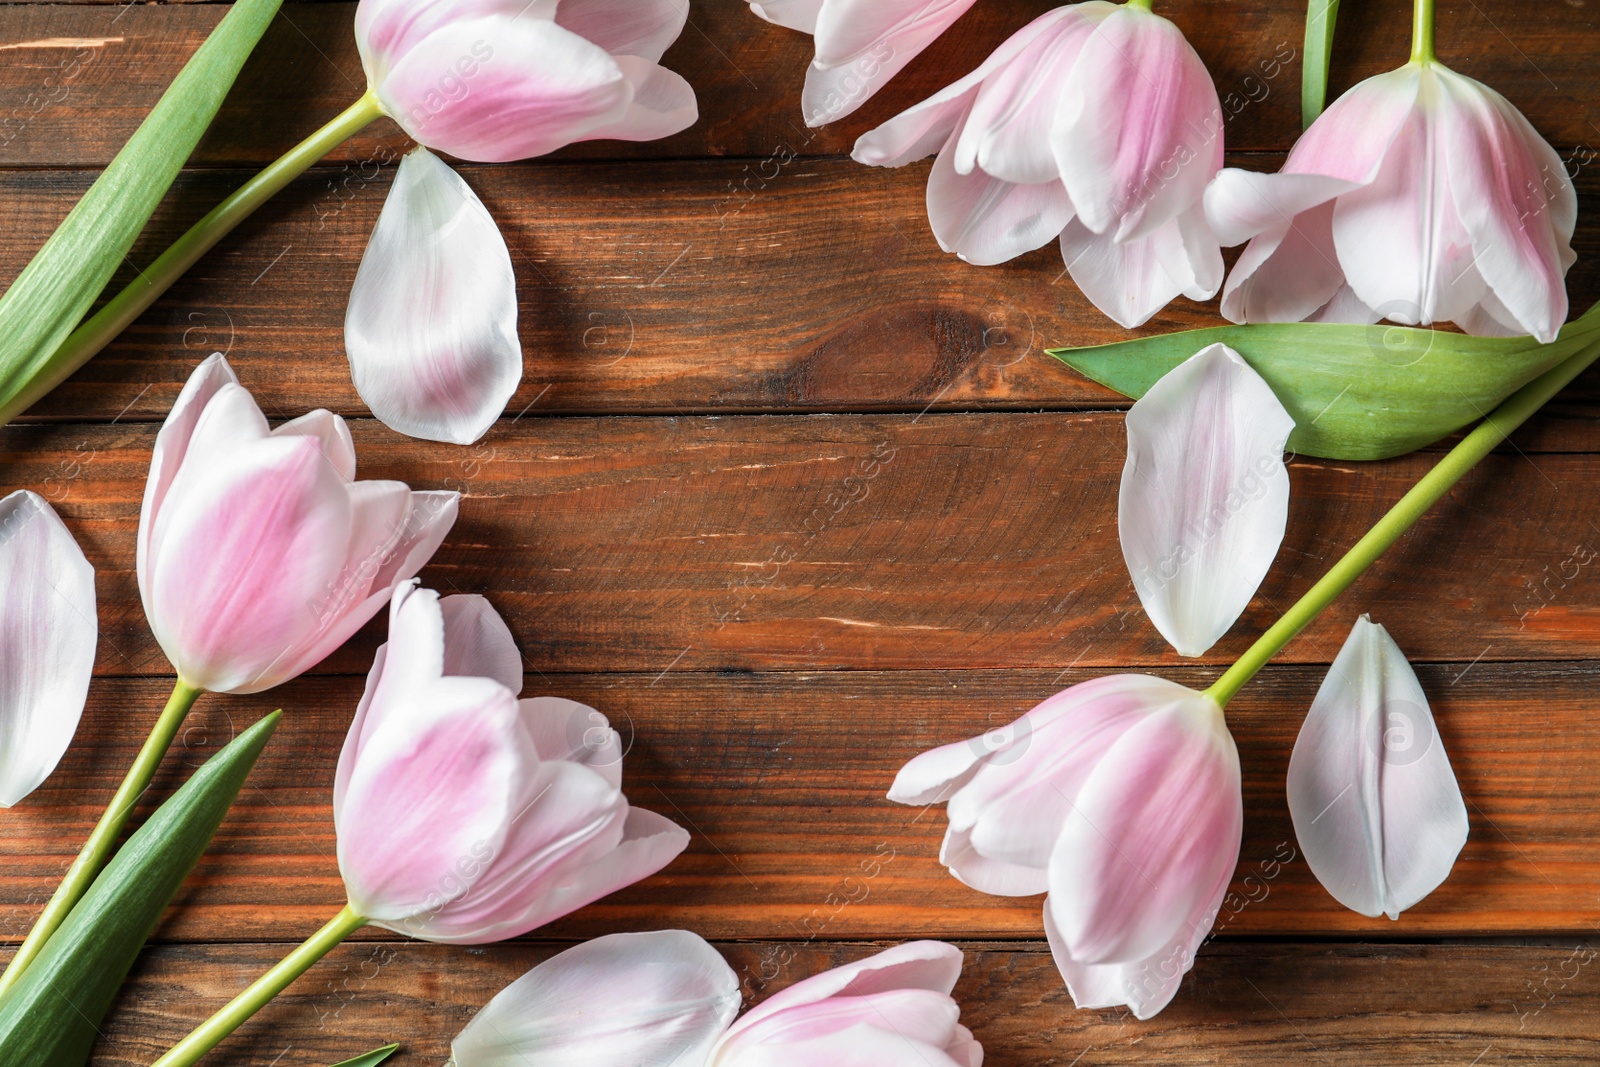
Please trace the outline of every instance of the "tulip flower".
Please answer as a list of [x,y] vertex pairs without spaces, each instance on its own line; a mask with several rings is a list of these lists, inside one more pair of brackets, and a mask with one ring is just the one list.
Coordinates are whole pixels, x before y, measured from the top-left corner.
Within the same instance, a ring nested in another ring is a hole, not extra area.
[[155,441],[137,534],[136,569],[141,598],[154,635],[178,673],[171,697],[121,785],[35,926],[0,978],[0,993],[14,983],[76,903],[110,854],[124,823],[201,692],[258,693],[295,677],[321,661],[366,622],[426,563],[456,520],[458,493],[413,491],[398,481],[355,481],[356,454],[344,420],[322,409],[272,428],[221,354],[213,354],[191,374]]
[[773,995],[735,1022],[716,1044],[705,1067],[765,1067],[779,1063],[790,1067],[981,1067],[984,1052],[969,1030],[959,1023],[959,1008],[950,995],[963,967],[961,951],[941,942],[922,941],[896,946],[868,958],[807,978]]
[[1201,60],[1173,24],[1148,10],[1148,0],[1121,5],[1092,0],[1047,12],[1009,39],[972,73],[857,140],[852,156],[864,164],[897,167],[937,152],[927,190],[929,220],[941,248],[977,265],[1001,264],[1058,238],[1069,273],[1095,306],[1126,328],[1142,324],[1180,293],[1201,301],[1214,295],[1224,278],[1219,244],[1206,223],[1202,200],[1206,186],[1222,167],[1222,115],[1216,90]]
[[1230,628],[1250,602],[1279,550],[1287,522],[1289,479],[1282,455],[1294,422],[1265,381],[1233,350],[1220,343],[1209,346],[1162,377],[1130,410],[1127,417],[1128,454],[1120,488],[1118,526],[1124,557],[1145,611],[1158,630],[1183,656],[1201,656]]
[[504,240],[474,193],[426,148],[475,162],[502,162],[542,155],[573,143],[595,139],[650,140],[678,133],[698,120],[697,102],[690,84],[658,62],[687,22],[687,0],[560,0],[560,4],[469,0],[360,0],[354,31],[369,85],[357,101],[218,205],[72,334],[50,359],[62,378],[112,340],[212,246],[269,197],[377,118],[387,115],[424,148],[403,162],[353,288],[346,324],[346,345],[355,387],[376,417],[401,433],[432,440],[470,444],[491,427],[522,379],[522,353],[516,334],[516,286]]
[[815,36],[815,57],[807,72],[802,97],[802,111],[808,126],[817,127],[849,115],[885,85],[972,6],[975,0],[751,0],[752,11],[767,21]]
[[1220,907],[1239,855],[1243,816],[1239,756],[1216,699],[1169,681],[1145,675],[1117,675],[1082,683],[1045,700],[1003,731],[999,745],[982,736],[933,749],[911,760],[897,775],[888,799],[911,806],[948,802],[949,825],[939,858],[958,880],[979,891],[1006,897],[1045,893],[1044,926],[1057,965],[1079,1008],[1125,1005],[1140,1019],[1150,1018],[1171,1000]]
[[1287,775],[1288,805],[1303,854],[1316,877],[1342,905],[1369,917],[1387,914],[1393,920],[1437,888],[1448,875],[1470,832],[1467,810],[1425,696],[1411,666],[1386,630],[1363,615],[1357,622],[1317,694],[1294,747]]
[[713,947],[696,935],[679,929],[658,932],[613,934],[572,947],[543,962],[499,993],[473,1018],[452,1043],[452,1067],[509,1067],[516,1064],[613,1065],[629,1067],[704,1067],[711,1045],[738,1013],[741,1000],[738,977]]
[[83,710],[93,670],[98,632],[93,568],[52,506],[36,493],[20,489],[0,500],[0,807],[12,807],[39,786],[55,768],[74,735]]
[[437,943],[481,944],[521,935],[659,870],[685,849],[689,834],[662,816],[630,806],[621,789],[622,744],[599,711],[557,697],[520,700],[522,661],[504,621],[481,596],[445,597],[409,582],[397,588],[390,604],[390,640],[379,649],[337,766],[333,802],[339,868],[347,890],[348,905],[299,948],[158,1060],[153,1067],[189,1067],[341,941],[368,923]]
[[1224,245],[1249,242],[1225,284],[1221,313],[1234,322],[1324,321],[1374,323],[1384,319],[1414,326],[1451,321],[1472,335],[1531,334],[1544,343],[1553,341],[1569,310],[1563,278],[1576,257],[1570,246],[1577,210],[1575,191],[1559,156],[1508,100],[1487,86],[1451,70],[1432,56],[1431,3],[1424,19],[1419,6],[1417,46],[1405,67],[1364,80],[1335,102],[1301,137],[1278,175],[1223,170],[1205,198],[1207,216]]

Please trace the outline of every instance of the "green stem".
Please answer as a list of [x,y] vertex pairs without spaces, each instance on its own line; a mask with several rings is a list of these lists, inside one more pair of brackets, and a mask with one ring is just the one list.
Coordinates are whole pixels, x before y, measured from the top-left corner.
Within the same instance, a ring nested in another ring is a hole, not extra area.
[[366,923],[366,919],[356,914],[347,904],[335,917],[206,1021],[161,1056],[151,1067],[190,1067],[258,1011],[325,955]]
[[0,426],[11,420],[61,383],[123,331],[205,253],[273,195],[383,113],[375,96],[370,90],[345,111],[257,174],[201,219],[120,292],[72,332],[24,390],[0,410]]
[[1153,6],[1153,0],[1126,0],[1125,6],[1129,8],[1151,11]]
[[24,970],[36,958],[79,900],[85,894],[108,859],[129,816],[150,783],[160,762],[202,690],[187,683],[179,677],[165,707],[107,808],[28,935],[0,977],[0,996],[19,981]]
[[1367,569],[1388,548],[1471,469],[1578,374],[1600,357],[1600,343],[1592,344],[1521,388],[1492,412],[1411,489],[1344,556],[1206,691],[1223,708],[1261,668]]
[[1429,63],[1435,60],[1434,33],[1434,16],[1435,0],[1414,0],[1414,16],[1411,61],[1417,63]]

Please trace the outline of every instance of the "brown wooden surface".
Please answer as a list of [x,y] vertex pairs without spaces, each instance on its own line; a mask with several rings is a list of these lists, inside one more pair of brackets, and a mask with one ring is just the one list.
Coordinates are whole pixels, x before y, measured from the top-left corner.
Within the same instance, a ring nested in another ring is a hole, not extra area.
[[[1115,504],[1125,402],[1044,357],[1044,347],[1125,337],[1084,302],[1050,247],[1001,268],[971,268],[937,251],[922,211],[926,164],[889,173],[844,159],[857,134],[962,72],[1047,2],[986,0],[868,107],[833,129],[807,132],[797,118],[808,41],[755,20],[742,0],[699,0],[668,62],[697,86],[702,123],[660,144],[581,146],[529,164],[461,168],[503,227],[518,270],[527,377],[501,424],[474,449],[407,441],[366,418],[341,353],[343,303],[405,138],[380,121],[246,223],[99,358],[0,438],[5,490],[29,486],[52,499],[97,566],[103,636],[96,680],[77,742],[48,784],[0,821],[0,943],[16,942],[122,773],[171,680],[143,619],[132,570],[133,534],[154,429],[196,361],[222,348],[273,418],[324,406],[351,415],[364,475],[464,491],[461,523],[423,576],[432,586],[488,594],[509,621],[527,660],[527,692],[583,699],[608,712],[628,739],[629,796],[692,830],[690,851],[665,871],[518,943],[467,950],[362,938],[310,973],[215,1059],[255,1067],[327,1064],[395,1038],[401,1067],[443,1062],[447,1041],[491,994],[561,943],[615,930],[683,926],[718,940],[753,998],[885,942],[936,935],[968,948],[962,1009],[998,1067],[1168,1061],[1179,1064],[1593,1064],[1600,1055],[1600,983],[1589,947],[1600,934],[1599,581],[1559,576],[1577,546],[1600,547],[1600,374],[1590,374],[1473,475],[1237,700],[1230,715],[1245,766],[1246,839],[1225,919],[1171,1008],[1151,1022],[1073,1008],[1039,939],[1039,900],[987,898],[953,882],[935,860],[944,818],[882,799],[895,770],[916,751],[996,727],[1063,685],[1123,668],[1205,683],[1431,464],[1438,451],[1372,465],[1295,460],[1290,529],[1278,564],[1236,630],[1198,667],[1172,656],[1140,612],[1116,548]],[[108,1023],[96,1064],[144,1064],[339,907],[329,796],[337,750],[382,627],[372,625],[311,675],[258,698],[206,697],[148,800],[154,803],[239,726],[283,705],[285,724]],[[1449,882],[1396,924],[1341,910],[1298,858],[1263,884],[1259,866],[1294,843],[1281,786],[1297,725],[1356,612],[1382,621],[1415,661],[1470,807],[1471,837]],[[223,12],[219,5],[0,4],[0,138],[0,285],[18,272]],[[1440,0],[1440,54],[1505,93],[1577,168],[1583,208],[1569,290],[1578,310],[1600,298],[1595,98],[1600,13],[1578,0]],[[142,263],[251,172],[347,104],[361,86],[346,3],[288,4],[132,260]],[[1165,0],[1160,7],[1188,32],[1235,110],[1226,137],[1235,164],[1276,167],[1298,131],[1298,59],[1265,78],[1260,63],[1301,42],[1300,0]],[[1344,0],[1333,81],[1336,90],[1401,60],[1409,15],[1402,0]],[[1213,324],[1216,309],[1178,300],[1149,331]],[[863,896],[845,882],[889,856]]]

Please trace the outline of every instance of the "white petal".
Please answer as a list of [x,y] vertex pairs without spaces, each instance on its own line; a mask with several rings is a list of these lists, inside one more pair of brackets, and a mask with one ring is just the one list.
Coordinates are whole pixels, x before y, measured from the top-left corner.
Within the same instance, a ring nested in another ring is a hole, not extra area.
[[1094,234],[1079,220],[1073,219],[1061,233],[1060,244],[1063,258],[1074,281],[1097,308],[1127,329],[1140,326],[1180,294],[1199,300],[1209,299],[1222,284],[1222,262],[1219,245],[1203,218],[1199,204],[1145,236],[1118,242],[1111,233]]
[[1294,423],[1263,379],[1233,350],[1215,343],[1169,372],[1128,412],[1127,425],[1129,449],[1119,494],[1119,533],[1124,556],[1142,604],[1154,625],[1182,656],[1199,656],[1209,649],[1243,612],[1276,556],[1285,528],[1290,487],[1282,451]]
[[451,1044],[456,1067],[593,1067],[604,1064],[619,1067],[700,1067],[712,1044],[737,1014],[741,1000],[738,979],[720,955],[700,937],[682,930],[609,935],[571,948],[542,963],[494,997]]
[[686,23],[689,9],[688,0],[561,0],[555,14],[555,22],[599,45],[614,56],[629,55],[656,62],[681,33]]
[[403,159],[352,288],[345,326],[346,343],[355,388],[377,417],[393,429],[417,438],[466,444],[478,439],[492,426],[522,378],[522,353],[516,330],[516,287],[509,252],[495,223],[469,186],[440,159],[421,147]]
[[[1225,286],[1220,310],[1231,322],[1300,322],[1312,316],[1342,290],[1347,290],[1334,246],[1332,228],[1334,204],[1330,201],[1312,207],[1254,237],[1239,258]],[[1349,299],[1359,304],[1352,291]]]
[[1071,205],[1059,181],[1021,186],[995,178],[978,169],[964,175],[955,170],[953,141],[936,157],[927,188],[927,206],[930,223],[941,248],[976,266],[1000,264],[1053,241],[1072,218]]
[[692,126],[698,120],[698,106],[694,90],[682,76],[651,61],[626,55],[613,57],[633,90],[626,112],[613,124],[597,128],[585,139],[609,139],[633,141],[646,141],[668,137]]
[[443,623],[444,637],[442,670],[444,675],[489,677],[515,693],[520,693],[523,683],[523,661],[512,634],[501,616],[483,596],[458,594],[443,598],[439,603]]
[[976,0],[835,0],[820,7],[815,23],[816,57],[808,72],[801,105],[808,126],[820,126],[848,115],[885,85],[973,5]]
[[11,807],[30,793],[53,771],[75,733],[83,709],[93,669],[98,631],[93,569],[52,507],[35,492],[19,490],[0,500],[0,807]]
[[751,9],[758,16],[773,24],[813,34],[824,0],[751,0]]
[[1396,917],[1444,882],[1468,836],[1469,824],[1465,805],[1424,694],[1411,667],[1384,628],[1364,616],[1359,619],[1318,692],[1295,745],[1288,770],[1288,802],[1298,841],[1313,872],[1338,902],[1364,915]]

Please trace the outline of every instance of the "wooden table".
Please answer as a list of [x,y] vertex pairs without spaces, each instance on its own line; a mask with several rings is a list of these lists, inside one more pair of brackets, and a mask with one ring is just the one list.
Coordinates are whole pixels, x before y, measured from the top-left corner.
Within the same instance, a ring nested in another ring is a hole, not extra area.
[[[1229,717],[1245,764],[1246,830],[1233,898],[1174,1004],[1152,1021],[1073,1007],[1041,941],[1040,900],[985,897],[954,883],[935,860],[945,819],[884,801],[894,770],[919,750],[998,726],[1065,684],[1130,667],[1200,684],[1236,655],[1433,461],[1427,453],[1372,465],[1295,460],[1289,532],[1277,565],[1239,626],[1201,664],[1179,663],[1143,617],[1116,548],[1115,493],[1124,450],[1122,401],[1043,356],[1044,347],[1123,337],[1072,286],[1053,247],[999,268],[972,268],[938,252],[923,213],[926,164],[882,172],[845,158],[854,136],[962,73],[1047,3],[986,0],[871,105],[833,129],[807,131],[797,102],[809,41],[757,21],[742,0],[699,0],[667,61],[699,89],[702,121],[660,144],[592,144],[527,164],[460,168],[504,228],[519,273],[527,378],[498,427],[471,449],[408,441],[370,420],[352,389],[340,339],[345,298],[405,139],[385,120],[361,135],[224,242],[105,353],[0,438],[5,488],[31,487],[52,499],[98,569],[102,635],[97,676],[77,742],[48,784],[0,821],[0,921],[14,944],[104,804],[165,696],[171,671],[146,629],[132,569],[140,496],[156,426],[198,359],[222,349],[274,419],[324,405],[350,417],[365,476],[464,489],[460,523],[423,577],[432,587],[488,594],[526,653],[528,694],[565,694],[603,708],[628,738],[627,792],[693,831],[690,850],[664,872],[517,943],[461,950],[366,935],[334,953],[225,1046],[215,1063],[325,1065],[393,1038],[407,1046],[395,1064],[441,1064],[450,1038],[493,992],[565,942],[620,930],[684,926],[720,943],[753,998],[885,943],[934,936],[962,944],[969,963],[957,997],[995,1067],[1117,1063],[1398,1065],[1600,1061],[1600,805],[1600,574],[1561,575],[1576,546],[1600,547],[1600,377],[1590,375],[1491,458],[1241,695]],[[382,628],[373,624],[311,675],[260,698],[205,697],[150,800],[163,796],[240,725],[282,705],[284,725],[114,1010],[95,1063],[145,1064],[342,904],[329,805],[336,755]],[[1398,922],[1364,919],[1336,905],[1300,860],[1270,866],[1296,848],[1282,789],[1292,739],[1327,666],[1360,611],[1385,624],[1416,664],[1468,801],[1472,835],[1448,883]],[[0,6],[0,279],[12,278],[139,120],[224,8],[37,3]],[[1580,310],[1598,297],[1595,157],[1600,6],[1578,0],[1441,0],[1440,55],[1507,94],[1577,169],[1583,204],[1570,290]],[[287,4],[133,260],[143,262],[245,176],[346,105],[362,87],[348,3]],[[1294,0],[1163,0],[1210,66],[1225,101],[1232,162],[1275,168],[1296,134],[1303,6]],[[1404,60],[1409,3],[1345,0],[1334,89]],[[1149,330],[1211,324],[1216,308],[1177,301]]]

